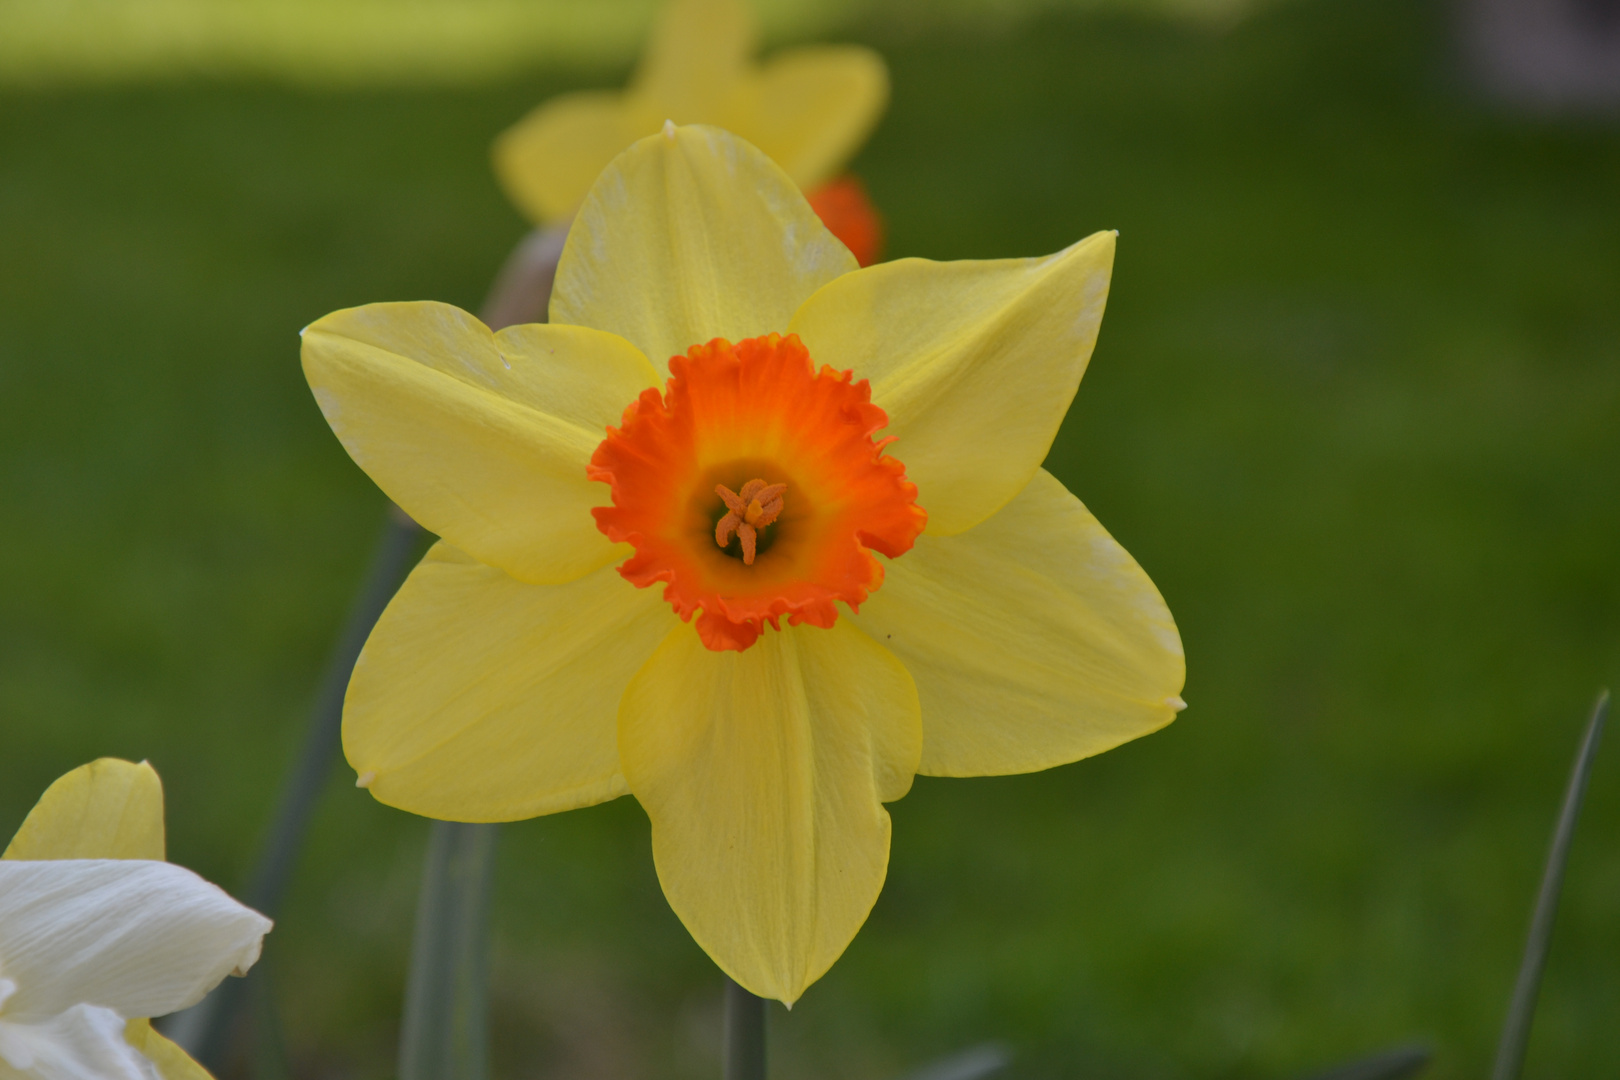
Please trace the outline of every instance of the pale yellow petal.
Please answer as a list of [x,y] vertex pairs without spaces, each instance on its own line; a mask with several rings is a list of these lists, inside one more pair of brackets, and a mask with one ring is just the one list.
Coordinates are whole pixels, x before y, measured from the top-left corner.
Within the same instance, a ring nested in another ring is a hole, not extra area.
[[417,567],[381,617],[355,667],[345,702],[343,734],[345,753],[366,787],[382,802],[425,816],[458,821],[516,820],[600,802],[625,794],[616,741],[616,717],[622,689],[677,620],[657,589],[637,590],[610,566],[564,585],[527,585],[440,542]]
[[547,224],[564,218],[575,211],[600,173],[616,156],[638,138],[655,132],[665,119],[641,97],[617,91],[582,91],[559,96],[542,103],[497,138],[492,149],[493,168],[503,189],[520,211],[537,224]]
[[688,625],[675,629],[629,685],[619,714],[619,745],[627,780],[651,819],[655,864],[667,898],[696,941],[732,978],[757,995],[792,1002],[839,957],[864,921],[883,886],[891,824],[882,804],[908,791],[920,749],[917,697],[911,678],[894,656],[842,620],[830,631],[807,626],[766,632],[746,652],[709,652]]
[[707,123],[735,129],[733,118],[755,36],[751,12],[742,0],[676,0],[666,6],[629,91],[586,91],[560,95],[541,104],[496,140],[493,151],[495,173],[512,201],[535,223],[550,223],[574,213],[601,172],[637,139],[656,133],[667,119],[680,123]]
[[756,26],[747,0],[671,0],[664,7],[632,83],[632,90],[677,123],[718,123],[738,81],[746,69],[755,46]]
[[1025,486],[1045,457],[1092,354],[1108,291],[1115,237],[1105,231],[1048,258],[944,263],[910,259],[876,265],[836,280],[811,297],[790,323],[817,361],[871,380],[873,399],[890,417],[884,435],[898,437],[890,452],[903,463],[929,516],[928,533],[945,536],[967,530],[991,515]]
[[1181,641],[1171,614],[1148,576],[1073,495],[1043,469],[1007,507],[967,533],[946,537],[921,536],[913,550],[886,565],[885,584],[866,601],[852,621],[899,657],[916,680],[923,711],[922,773],[965,776],[1030,772],[1088,757],[1165,726],[1180,709],[1185,670]]
[[15,834],[3,858],[26,860],[85,859],[165,859],[164,801],[161,781],[150,765],[104,757],[68,772],[48,787]]
[[753,146],[718,128],[678,127],[638,142],[604,172],[574,220],[558,270],[550,308],[551,322],[594,327],[626,338],[658,365],[696,345],[720,336],[732,341],[785,330],[795,310],[822,285],[856,268],[853,256],[822,224],[790,179]]
[[816,46],[786,50],[758,68],[749,63],[756,36],[751,8],[741,0],[677,0],[667,5],[628,91],[587,91],[565,94],[544,102],[499,136],[493,148],[494,169],[503,189],[524,214],[539,224],[551,223],[574,213],[599,175],[619,153],[669,120],[679,124],[712,124],[751,140],[783,168],[797,185],[808,188],[833,176],[858,150],[888,103],[888,72],[879,54],[859,46]]
[[887,105],[889,87],[886,65],[877,53],[861,46],[814,46],[783,51],[742,81],[731,107],[735,132],[752,141],[806,191],[836,175],[861,147]]
[[125,1027],[125,1040],[155,1065],[161,1080],[212,1080],[211,1074],[194,1060],[177,1045],[153,1029],[148,1019],[134,1019],[128,1021]]
[[596,528],[589,510],[608,501],[605,486],[586,479],[588,458],[641,390],[658,382],[657,372],[630,344],[611,335],[574,326],[520,325],[495,334],[467,312],[441,303],[376,304],[337,312],[309,326],[303,334],[303,369],[326,419],[352,457],[392,499],[424,527],[478,558],[528,582],[570,581],[630,553],[628,547],[611,545]]

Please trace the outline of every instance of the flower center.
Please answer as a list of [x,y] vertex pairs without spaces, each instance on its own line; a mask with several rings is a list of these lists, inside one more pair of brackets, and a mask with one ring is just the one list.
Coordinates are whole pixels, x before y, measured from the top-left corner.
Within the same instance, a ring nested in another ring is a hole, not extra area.
[[786,490],[787,484],[767,485],[763,479],[749,480],[737,493],[718,483],[715,489],[728,510],[715,527],[715,543],[722,549],[728,548],[734,531],[741,545],[743,563],[753,565],[756,555],[758,531],[774,522],[783,509],[783,495]]
[[841,600],[853,610],[882,583],[883,569],[873,551],[894,559],[909,550],[927,520],[899,461],[882,452],[892,439],[873,439],[888,417],[870,402],[870,384],[826,366],[817,370],[797,337],[773,335],[731,343],[719,338],[671,359],[666,390],[644,390],[593,454],[588,476],[611,485],[613,505],[592,510],[599,527],[611,540],[632,544],[637,551],[618,571],[640,588],[663,581],[665,598],[683,619],[692,620],[708,648],[743,650],[786,615],[790,625],[833,626]]

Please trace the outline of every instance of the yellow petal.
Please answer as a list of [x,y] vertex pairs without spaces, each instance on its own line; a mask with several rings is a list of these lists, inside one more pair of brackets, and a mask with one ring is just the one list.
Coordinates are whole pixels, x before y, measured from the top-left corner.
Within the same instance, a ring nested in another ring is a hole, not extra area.
[[732,127],[734,107],[754,38],[751,11],[739,0],[677,0],[667,5],[632,85],[627,92],[589,91],[561,95],[538,106],[496,140],[493,156],[496,174],[510,198],[531,220],[547,224],[575,212],[595,181],[615,157],[640,138],[656,133],[666,120]]
[[755,49],[756,28],[750,8],[743,0],[671,0],[665,7],[632,82],[632,92],[649,101],[677,123],[717,123],[723,120],[722,114]]
[[1181,643],[1172,616],[1149,578],[1074,496],[1043,469],[1007,507],[972,530],[953,537],[922,536],[911,551],[886,565],[886,579],[852,621],[898,656],[916,680],[923,710],[924,740],[921,773],[958,776],[1007,774],[1039,770],[1091,756],[1167,725],[1180,709],[1185,670]]
[[674,128],[636,143],[604,172],[574,220],[558,269],[550,310],[551,322],[594,327],[626,338],[657,364],[718,336],[732,341],[784,330],[795,310],[819,287],[856,267],[853,255],[825,228],[788,177],[753,146],[720,129],[696,126]]
[[665,119],[643,99],[614,91],[586,91],[562,95],[544,102],[497,138],[492,149],[494,171],[506,194],[526,217],[538,224],[550,224],[574,212],[604,168],[634,140],[655,132]]
[[796,184],[807,190],[837,174],[863,143],[887,105],[889,86],[886,66],[876,52],[859,46],[816,46],[781,52],[740,84],[730,109],[735,131],[749,139],[781,167]]
[[609,567],[565,585],[526,585],[440,542],[412,573],[371,634],[354,671],[345,702],[343,737],[346,756],[372,794],[384,803],[435,818],[462,821],[516,820],[600,802],[625,794],[616,743],[616,713],[623,688],[677,620],[656,589],[637,590]]
[[589,510],[608,501],[604,486],[586,479],[587,460],[632,399],[659,378],[649,362],[624,340],[580,327],[536,325],[510,327],[496,335],[474,317],[450,305],[424,302],[370,305],[336,312],[309,326],[303,334],[303,368],[325,417],[354,460],[416,521],[480,560],[530,582],[568,582],[629,553],[629,547],[611,545],[596,528]]
[[817,361],[871,380],[873,401],[888,412],[886,435],[898,437],[892,450],[918,488],[918,503],[929,512],[928,533],[947,536],[971,528],[1004,505],[1027,484],[1045,457],[1092,354],[1108,291],[1115,236],[1101,232],[1049,258],[938,263],[914,258],[876,265],[839,279],[812,296],[790,323]]
[[667,899],[700,946],[735,980],[757,995],[792,1002],[839,957],[865,920],[881,888],[886,872],[891,823],[882,805],[907,791],[918,759],[920,734],[916,690],[904,667],[883,648],[842,620],[829,631],[807,626],[763,633],[753,647],[741,652],[709,652],[690,626],[676,628],[626,689],[619,716],[619,744],[626,777],[651,820],[654,860]]
[[104,757],[68,772],[47,788],[6,849],[3,858],[25,860],[90,859],[165,859],[164,801],[161,781],[150,765]]
[[743,135],[776,161],[800,187],[808,188],[836,174],[865,140],[888,101],[888,72],[879,54],[859,46],[817,46],[784,51],[757,69],[749,63],[756,35],[751,10],[739,0],[677,0],[668,5],[628,92],[588,91],[561,95],[538,106],[496,140],[493,151],[495,173],[511,200],[532,220],[543,225],[571,215],[612,159],[636,140],[654,133],[667,119],[679,124],[711,124]]
[[147,1019],[132,1019],[127,1022],[125,1029],[125,1040],[155,1065],[161,1080],[212,1080],[211,1074],[196,1062],[177,1045],[153,1029]]

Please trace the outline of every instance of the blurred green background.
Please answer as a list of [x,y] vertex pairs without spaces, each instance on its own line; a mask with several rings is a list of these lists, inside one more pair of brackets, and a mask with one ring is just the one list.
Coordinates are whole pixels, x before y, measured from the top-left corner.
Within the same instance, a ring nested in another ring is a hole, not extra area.
[[[1188,711],[1168,730],[1094,760],[1027,778],[920,781],[897,805],[890,881],[868,925],[833,971],[772,1025],[774,1075],[881,1080],[983,1039],[1013,1047],[1012,1077],[1277,1077],[1416,1038],[1436,1048],[1435,1078],[1482,1076],[1495,1043],[1562,783],[1591,696],[1620,672],[1620,130],[1612,120],[1533,120],[1475,101],[1459,78],[1443,8],[1385,0],[1300,0],[1221,27],[1112,11],[1057,10],[985,24],[862,14],[840,34],[881,48],[893,69],[894,106],[855,165],[888,217],[892,254],[955,258],[1047,253],[1101,227],[1122,230],[1113,296],[1096,357],[1049,463],[1150,571],[1179,619],[1189,659]],[[0,88],[0,836],[56,775],[99,754],[152,759],[168,784],[171,857],[230,887],[244,884],[319,676],[384,514],[384,500],[330,436],[298,372],[296,330],[331,309],[374,300],[432,298],[474,307],[523,227],[486,168],[489,139],[545,95],[623,80],[627,52],[569,66],[553,60],[472,82],[335,88],[258,75]],[[719,976],[669,912],[652,873],[645,815],[632,799],[506,828],[497,880],[496,1075],[574,1080],[677,1080],[718,1075]],[[425,822],[377,805],[338,770],[268,954],[299,1076],[368,1079],[390,1075]],[[1576,846],[1526,1075],[1620,1075],[1620,745],[1600,756]]]
[[[663,0],[0,0],[0,83],[36,86],[206,75],[258,75],[318,86],[394,83],[464,83],[528,71],[540,64],[619,64],[635,53]],[[1008,25],[1047,12],[1125,11],[1154,14],[1214,26],[1227,25],[1277,0],[751,0],[767,38],[781,40],[841,29],[856,21],[903,27]]]

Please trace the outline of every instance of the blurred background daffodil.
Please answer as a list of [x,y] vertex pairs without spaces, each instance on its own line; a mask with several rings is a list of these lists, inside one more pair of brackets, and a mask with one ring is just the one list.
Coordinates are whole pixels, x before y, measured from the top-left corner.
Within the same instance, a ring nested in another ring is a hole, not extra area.
[[670,120],[678,124],[710,124],[734,132],[764,151],[802,188],[831,231],[867,266],[878,257],[882,239],[880,222],[858,179],[840,172],[866,139],[887,105],[889,86],[886,66],[876,51],[857,45],[809,45],[780,50],[764,62],[756,62],[757,24],[746,0],[672,0],[664,10],[627,89],[576,91],[545,101],[495,140],[494,169],[509,198],[537,225],[552,224],[573,215],[601,171],[624,149]]

